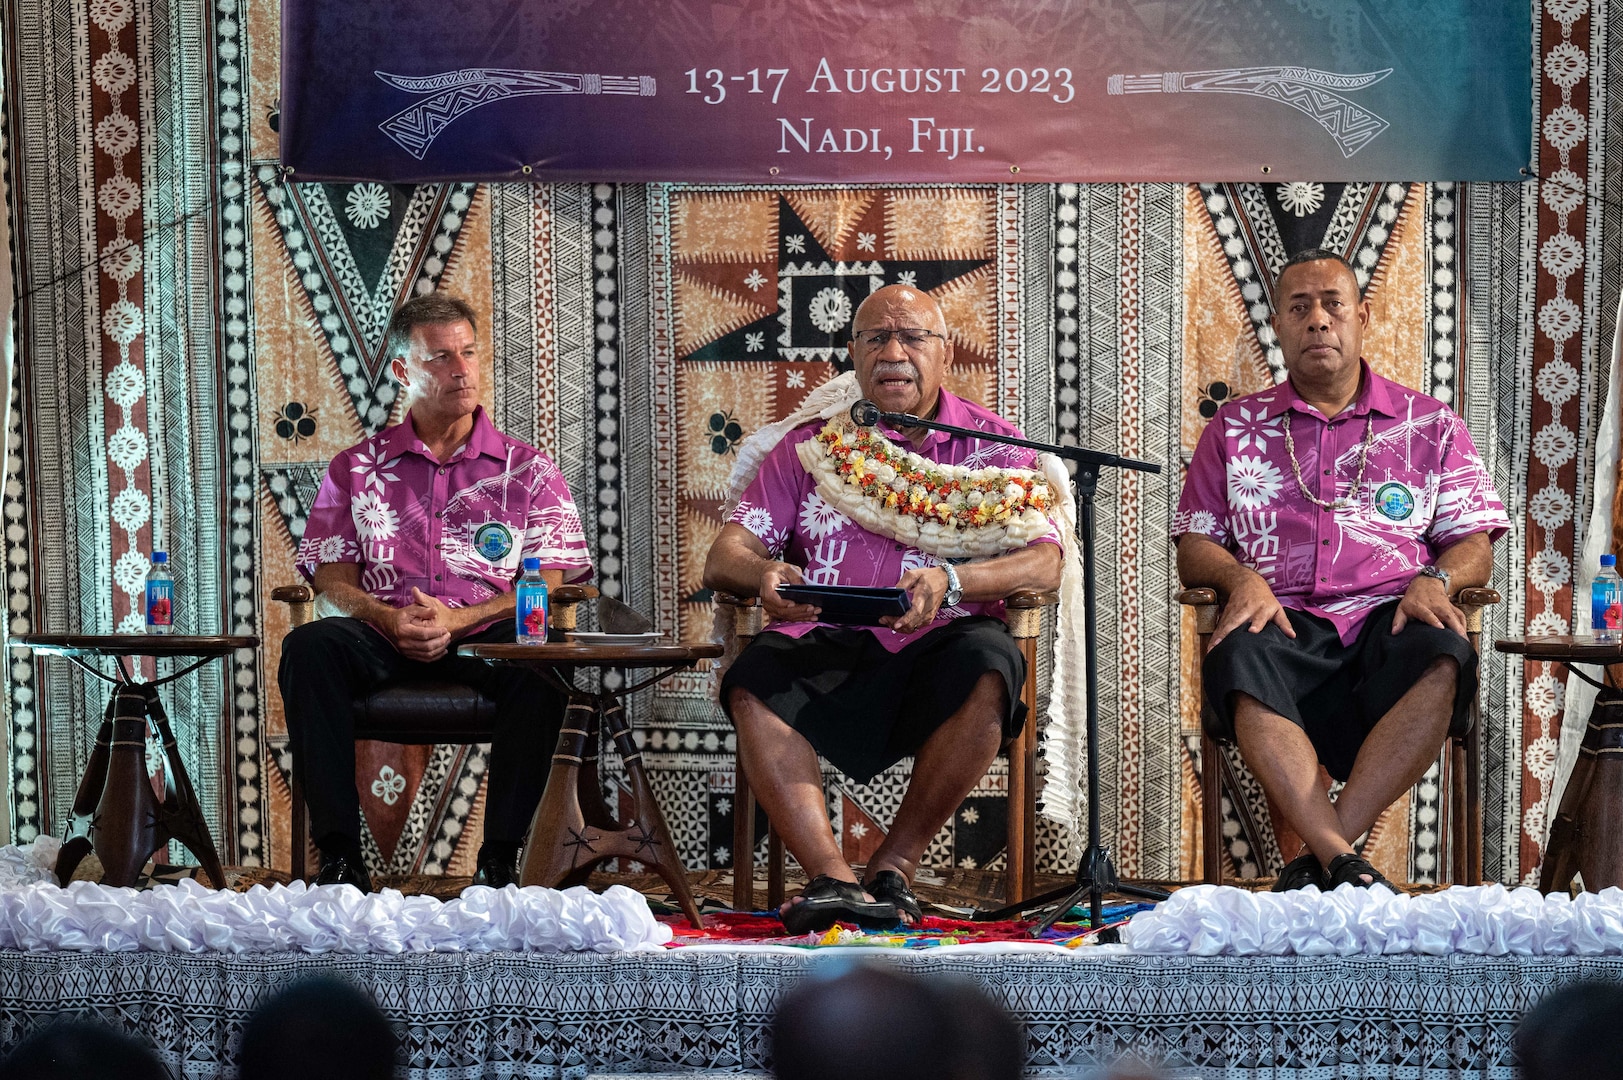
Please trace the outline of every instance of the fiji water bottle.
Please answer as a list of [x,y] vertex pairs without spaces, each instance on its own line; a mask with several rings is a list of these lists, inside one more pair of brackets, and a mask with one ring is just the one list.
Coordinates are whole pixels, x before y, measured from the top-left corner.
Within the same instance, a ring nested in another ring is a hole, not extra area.
[[523,573],[516,586],[516,641],[520,644],[546,644],[549,613],[549,606],[547,586],[539,571],[539,558],[524,558],[523,563]]
[[1595,642],[1614,643],[1623,641],[1623,581],[1616,569],[1616,558],[1614,554],[1605,554],[1600,557],[1600,570],[1592,582],[1592,624]]
[[151,556],[151,566],[145,578],[145,631],[149,634],[168,634],[172,632],[173,622],[174,580],[168,564],[167,552],[155,550]]

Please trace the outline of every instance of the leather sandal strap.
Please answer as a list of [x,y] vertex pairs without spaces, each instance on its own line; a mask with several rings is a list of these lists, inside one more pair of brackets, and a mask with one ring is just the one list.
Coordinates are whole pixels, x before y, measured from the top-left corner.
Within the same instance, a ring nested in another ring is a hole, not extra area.
[[[1352,884],[1358,887],[1369,887],[1379,883],[1390,886],[1390,882],[1366,859],[1355,852],[1348,852],[1334,858],[1327,867],[1327,878],[1332,888],[1344,883]],[[1371,879],[1368,883],[1358,880],[1361,876],[1367,876]]]

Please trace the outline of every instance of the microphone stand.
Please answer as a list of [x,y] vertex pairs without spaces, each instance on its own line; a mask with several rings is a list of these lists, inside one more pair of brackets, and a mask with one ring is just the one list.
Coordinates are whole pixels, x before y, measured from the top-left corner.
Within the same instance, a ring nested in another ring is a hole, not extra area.
[[[881,420],[896,428],[924,428],[1050,453],[1077,466],[1073,481],[1078,497],[1078,534],[1082,549],[1085,663],[1086,775],[1088,808],[1087,843],[1072,884],[991,911],[977,912],[975,919],[998,920],[1059,901],[1033,930],[1032,936],[1039,937],[1086,895],[1088,899],[1091,925],[1097,931],[1102,923],[1102,897],[1109,892],[1149,901],[1165,900],[1170,895],[1163,890],[1120,883],[1108,849],[1101,842],[1101,825],[1098,799],[1099,769],[1097,743],[1098,721],[1095,597],[1095,497],[1101,468],[1110,467],[1160,474],[1160,465],[1084,448],[1064,446],[944,424],[910,414],[882,412],[871,402],[864,400],[851,407],[851,420],[866,428]],[[1116,930],[1107,930],[1098,935],[1101,943],[1120,940]]]

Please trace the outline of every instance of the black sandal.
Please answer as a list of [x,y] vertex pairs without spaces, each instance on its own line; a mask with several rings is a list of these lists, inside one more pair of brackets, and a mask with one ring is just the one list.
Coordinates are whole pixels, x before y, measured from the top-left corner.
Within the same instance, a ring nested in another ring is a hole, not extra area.
[[796,900],[780,913],[780,920],[788,932],[797,935],[826,930],[838,922],[851,922],[868,930],[894,926],[898,920],[897,909],[893,903],[866,900],[859,884],[820,875],[810,881]]
[[1318,887],[1322,891],[1327,891],[1327,883],[1321,866],[1316,856],[1309,851],[1285,864],[1270,891],[1281,892],[1298,890],[1311,885]]
[[912,927],[917,927],[922,923],[923,915],[921,905],[904,877],[897,871],[885,870],[877,873],[864,887],[876,900],[892,903],[900,919]]
[[[1369,888],[1380,883],[1396,893],[1395,887],[1370,863],[1355,851],[1339,855],[1329,863],[1326,875],[1329,889],[1333,889],[1343,884],[1350,884],[1360,888]],[[1370,880],[1366,882],[1362,878],[1367,876]]]

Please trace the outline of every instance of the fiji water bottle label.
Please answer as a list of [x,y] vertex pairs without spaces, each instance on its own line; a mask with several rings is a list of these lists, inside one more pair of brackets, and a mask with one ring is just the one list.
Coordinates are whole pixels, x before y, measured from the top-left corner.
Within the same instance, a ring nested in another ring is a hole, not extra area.
[[1592,624],[1595,629],[1616,630],[1623,629],[1623,596],[1616,587],[1600,587],[1593,590],[1592,603]]
[[545,589],[519,588],[516,599],[516,617],[518,633],[524,639],[546,640],[548,617],[548,597]]
[[170,627],[172,623],[173,581],[148,581],[146,585],[146,625],[153,627]]

